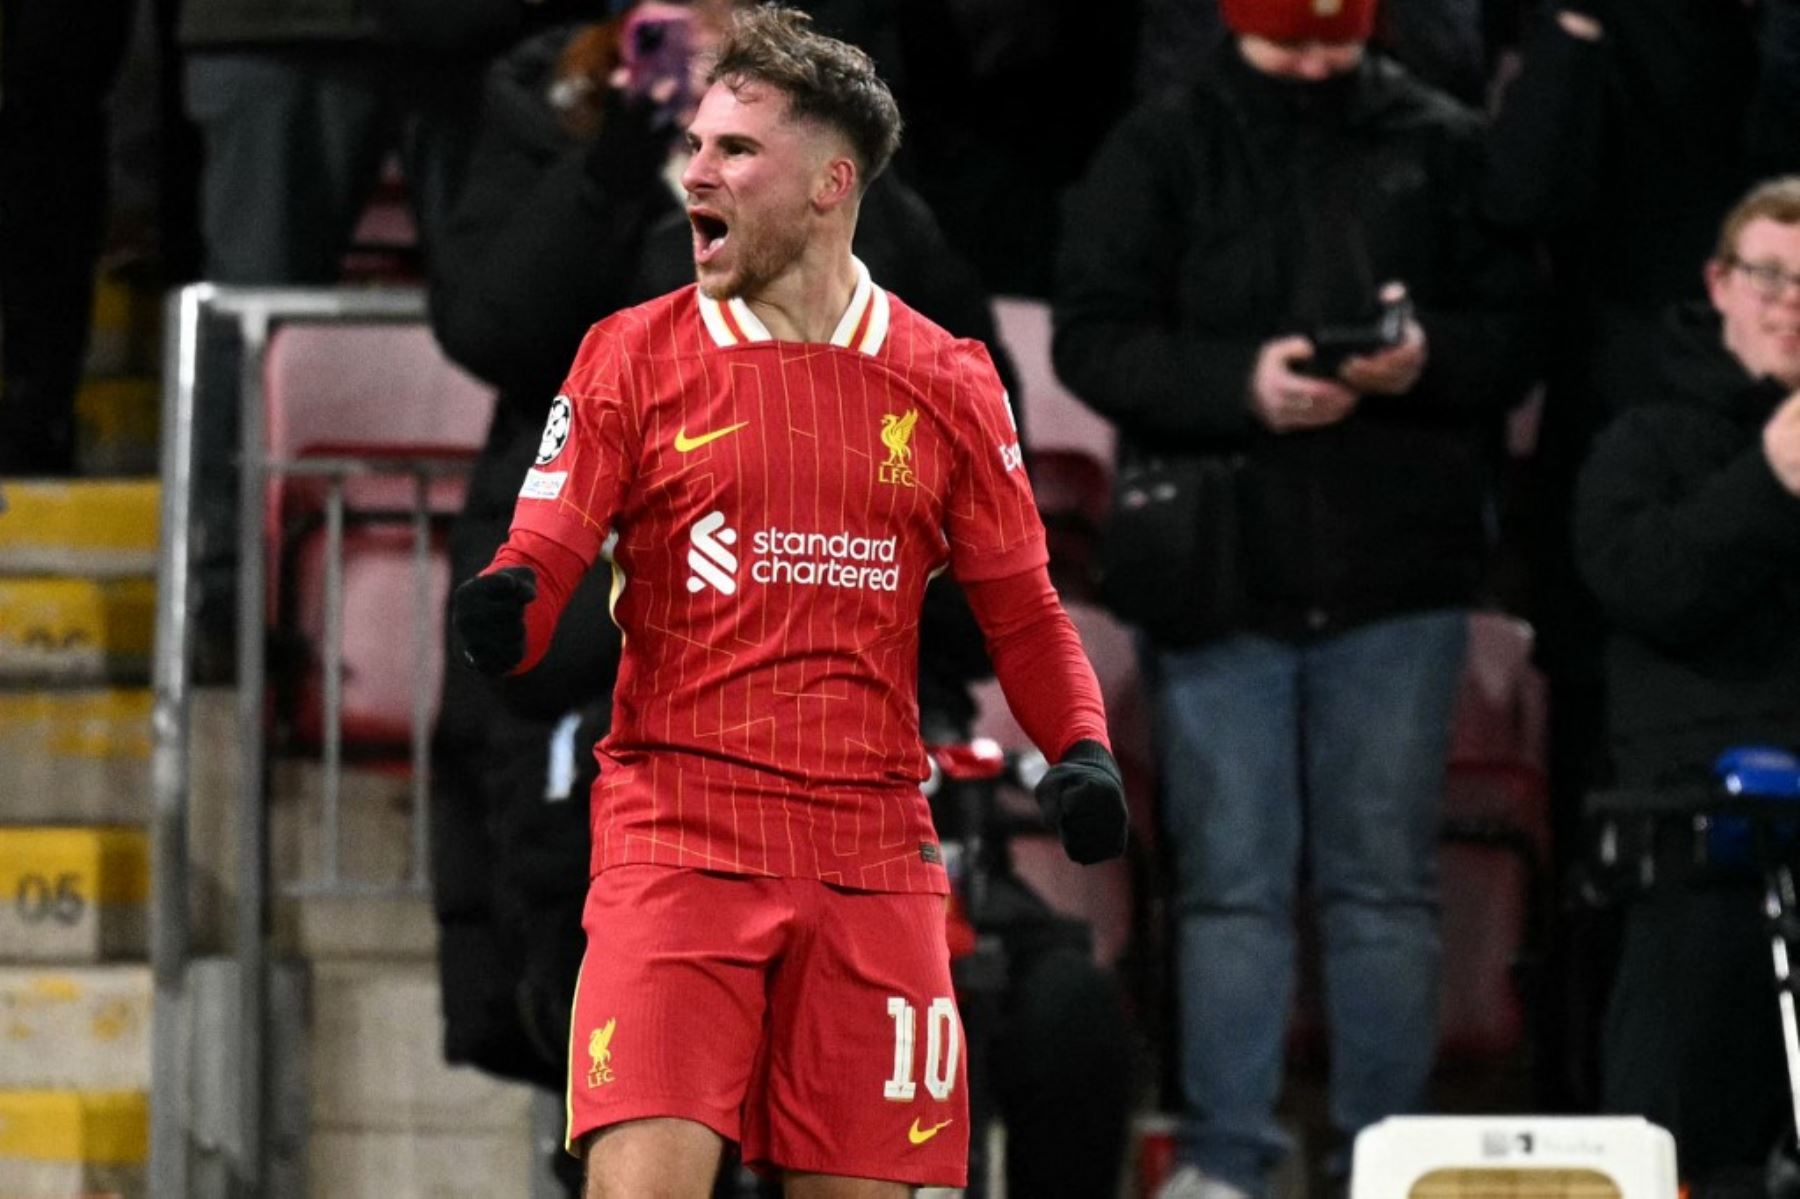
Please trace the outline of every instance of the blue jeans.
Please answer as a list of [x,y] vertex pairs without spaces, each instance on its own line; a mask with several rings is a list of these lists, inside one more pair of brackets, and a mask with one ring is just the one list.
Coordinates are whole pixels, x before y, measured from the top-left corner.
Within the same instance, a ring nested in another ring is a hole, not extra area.
[[1439,811],[1453,702],[1466,648],[1466,615],[1460,611],[1440,611],[1383,621],[1305,645],[1246,635],[1230,636],[1189,651],[1158,653],[1154,664],[1163,812],[1176,857],[1182,1079],[1188,1108],[1184,1155],[1204,1171],[1259,1196],[1288,1145],[1274,1119],[1295,970],[1294,900],[1304,849],[1318,908],[1330,1043],[1330,1114],[1335,1129],[1349,1136],[1382,1117],[1420,1108],[1436,1049],[1440,952],[1435,874]]

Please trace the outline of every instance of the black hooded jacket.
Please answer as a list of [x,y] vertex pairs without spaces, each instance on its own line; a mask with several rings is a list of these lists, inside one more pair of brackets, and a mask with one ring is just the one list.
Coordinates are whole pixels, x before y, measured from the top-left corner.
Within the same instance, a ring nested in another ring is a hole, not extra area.
[[1720,320],[1708,306],[1692,304],[1672,311],[1659,364],[1660,388],[1651,400],[1626,412],[1603,433],[1579,478],[1574,530],[1579,567],[1614,630],[1608,649],[1612,746],[1621,782],[1649,785],[1684,769],[1706,767],[1721,749],[1754,741],[1800,746],[1800,502],[1779,484],[1762,450],[1761,430],[1790,390],[1769,378],[1753,378],[1723,345]]
[[[1116,130],[1068,201],[1059,267],[1054,353],[1058,374],[1082,400],[1119,426],[1122,458],[1149,448],[1189,447],[1244,455],[1238,570],[1249,589],[1247,627],[1274,633],[1326,632],[1408,611],[1467,603],[1474,595],[1489,537],[1489,506],[1502,412],[1522,397],[1533,373],[1535,275],[1530,256],[1489,229],[1475,211],[1481,157],[1477,117],[1379,57],[1326,84],[1293,84],[1257,73],[1228,42],[1194,88],[1140,109]],[[1269,340],[1365,315],[1386,280],[1406,282],[1428,341],[1428,363],[1414,391],[1402,397],[1365,396],[1350,418],[1322,430],[1274,435],[1252,416],[1248,387],[1259,348]]]

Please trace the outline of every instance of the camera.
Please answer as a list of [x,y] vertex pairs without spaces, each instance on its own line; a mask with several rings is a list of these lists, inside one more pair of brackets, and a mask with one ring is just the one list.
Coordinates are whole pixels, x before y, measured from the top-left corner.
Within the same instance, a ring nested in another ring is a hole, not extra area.
[[1310,357],[1293,361],[1292,368],[1296,373],[1319,378],[1335,378],[1347,358],[1373,354],[1401,345],[1413,311],[1410,299],[1402,297],[1379,300],[1373,316],[1354,321],[1322,324],[1307,334],[1314,351]]

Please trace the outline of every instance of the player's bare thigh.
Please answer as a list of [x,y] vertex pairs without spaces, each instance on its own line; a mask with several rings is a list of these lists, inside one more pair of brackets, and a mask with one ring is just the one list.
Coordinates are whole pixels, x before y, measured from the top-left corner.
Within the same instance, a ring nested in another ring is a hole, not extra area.
[[706,1199],[711,1195],[724,1143],[718,1133],[697,1122],[674,1118],[653,1118],[622,1122],[592,1132],[584,1142],[585,1179],[584,1199]]

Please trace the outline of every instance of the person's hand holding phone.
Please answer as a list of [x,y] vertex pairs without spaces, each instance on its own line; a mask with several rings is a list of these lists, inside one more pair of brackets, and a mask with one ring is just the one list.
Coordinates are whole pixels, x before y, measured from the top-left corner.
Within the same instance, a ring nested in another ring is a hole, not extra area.
[[698,61],[692,5],[646,0],[629,11],[619,34],[620,66],[613,83],[629,101],[650,105],[658,114],[658,125],[679,125],[697,101],[700,83],[696,73]]
[[1784,489],[1796,496],[1800,496],[1800,392],[1794,392],[1780,405],[1764,427],[1762,434],[1763,451],[1772,471]]
[[[1423,329],[1409,311],[1404,319],[1403,330],[1397,344],[1371,354],[1349,356],[1339,369],[1338,378],[1359,394],[1398,396],[1408,393],[1416,386],[1428,360],[1427,340]],[[1381,299],[1384,305],[1401,304],[1407,299],[1404,284],[1390,283],[1382,288]]]
[[1337,381],[1312,377],[1295,371],[1295,364],[1312,356],[1314,347],[1306,337],[1290,336],[1268,341],[1260,349],[1250,383],[1250,406],[1255,417],[1273,432],[1284,433],[1328,426],[1344,419],[1354,410],[1358,399],[1357,393]]

